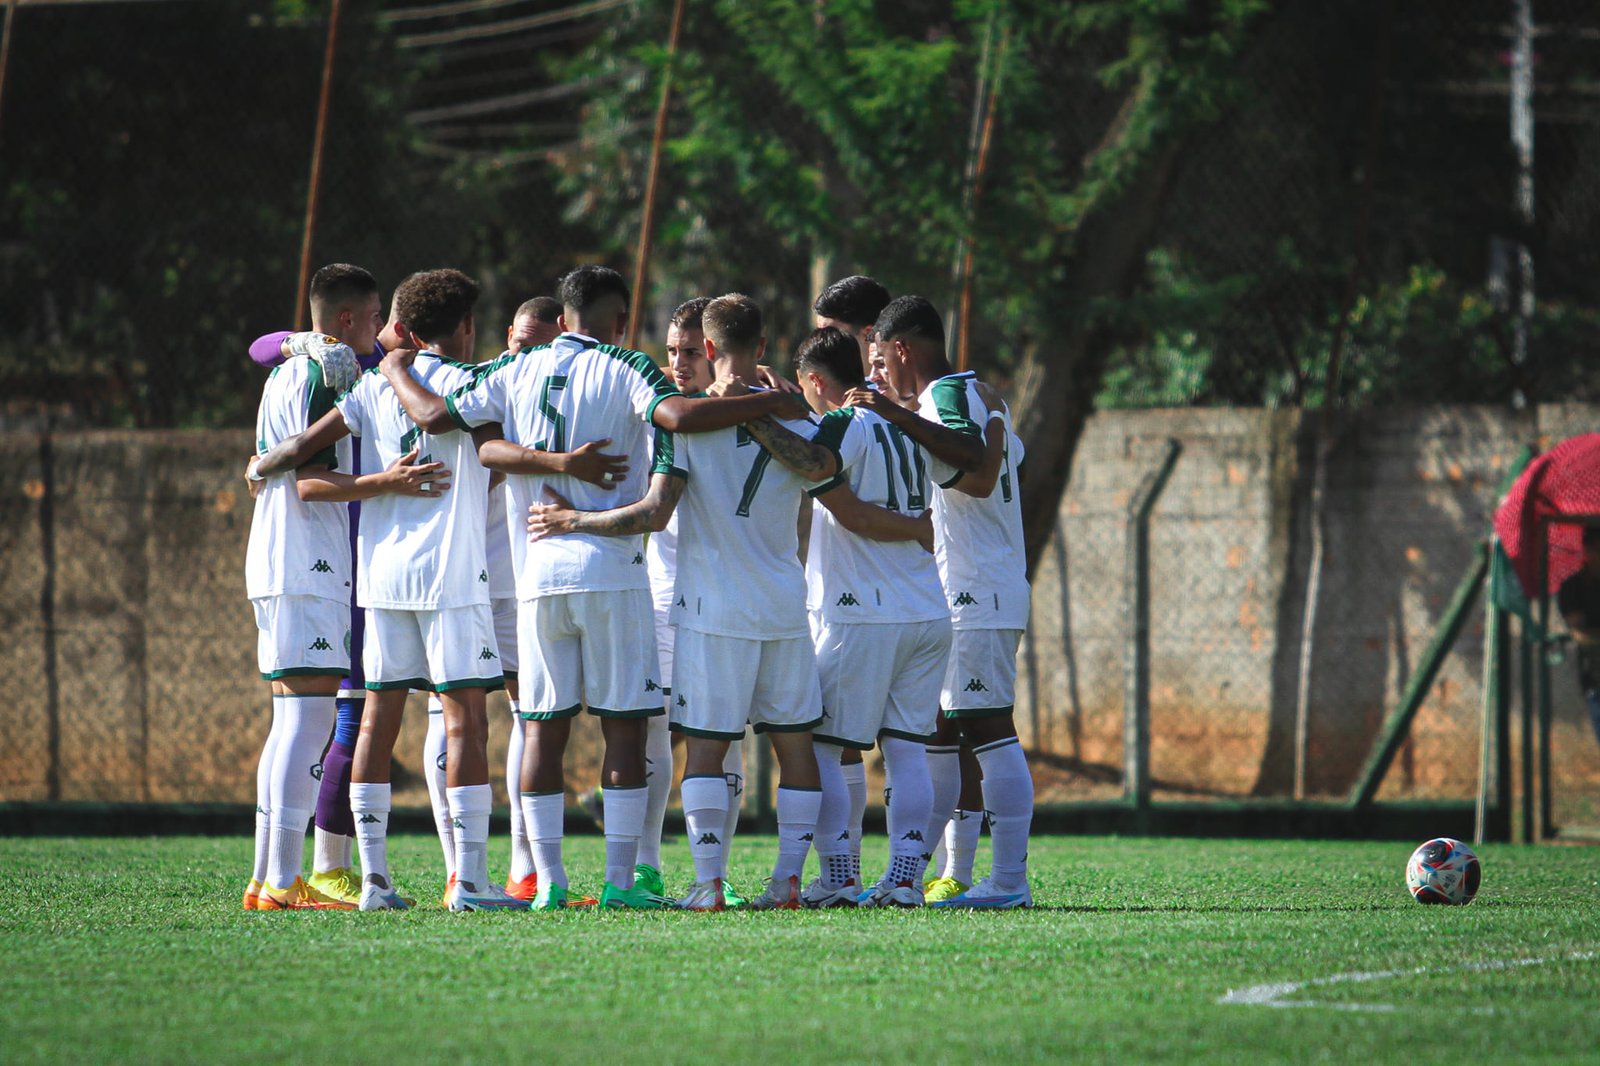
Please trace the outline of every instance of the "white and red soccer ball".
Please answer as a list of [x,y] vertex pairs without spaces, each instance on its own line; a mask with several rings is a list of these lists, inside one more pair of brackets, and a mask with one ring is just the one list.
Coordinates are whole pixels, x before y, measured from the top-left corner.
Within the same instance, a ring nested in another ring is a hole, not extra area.
[[1471,902],[1478,890],[1481,879],[1481,865],[1473,851],[1464,843],[1453,838],[1435,838],[1424,843],[1413,852],[1406,866],[1406,881],[1413,898],[1424,904],[1452,904],[1461,905]]

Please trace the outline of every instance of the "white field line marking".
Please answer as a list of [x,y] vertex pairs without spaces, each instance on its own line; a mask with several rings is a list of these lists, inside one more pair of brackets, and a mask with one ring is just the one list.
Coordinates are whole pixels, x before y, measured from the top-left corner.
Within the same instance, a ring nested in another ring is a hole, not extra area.
[[[1504,970],[1567,961],[1585,961],[1600,958],[1600,951],[1588,950],[1552,956],[1506,960],[1496,960],[1445,967],[1420,967],[1411,969],[1346,973],[1304,981],[1261,984],[1240,990],[1230,990],[1216,1002],[1223,1005],[1249,1005],[1289,1008],[1323,1007],[1337,1010],[1375,1012],[1392,1012],[1399,1009],[1390,1003],[1335,1003],[1310,1000],[1292,1000],[1287,998],[1304,989],[1348,983],[1356,983],[1457,972],[1478,972]],[[1479,1009],[1476,1013],[1487,1013],[1488,1009]]]

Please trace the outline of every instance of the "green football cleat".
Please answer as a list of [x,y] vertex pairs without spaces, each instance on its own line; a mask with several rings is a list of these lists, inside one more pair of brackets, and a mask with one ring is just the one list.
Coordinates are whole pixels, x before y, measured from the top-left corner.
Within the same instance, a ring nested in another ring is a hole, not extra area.
[[953,878],[941,877],[927,882],[925,886],[925,901],[930,904],[954,898],[972,887]]
[[642,863],[635,866],[635,887],[643,886],[650,893],[659,896],[665,896],[664,883],[661,873],[656,867]]
[[745,906],[748,901],[725,879],[722,886],[725,905],[731,909]]
[[606,881],[599,899],[599,906],[603,908],[649,910],[675,908],[676,903],[652,891],[637,881],[631,888],[621,889]]
[[566,909],[568,905],[568,893],[566,888],[552,882],[541,882],[529,909],[536,911],[556,911]]

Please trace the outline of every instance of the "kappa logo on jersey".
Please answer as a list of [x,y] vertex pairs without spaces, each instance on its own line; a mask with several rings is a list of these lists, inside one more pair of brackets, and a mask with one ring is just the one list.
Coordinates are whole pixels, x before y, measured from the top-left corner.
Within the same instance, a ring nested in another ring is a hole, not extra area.
[[700,845],[717,845],[721,843],[720,839],[712,832],[705,832],[696,843]]
[[855,596],[849,592],[842,593],[836,602],[836,606],[859,606],[860,603]]
[[953,600],[955,607],[975,605],[977,601],[970,593],[963,591]]
[[478,658],[480,661],[485,660],[493,660],[499,657],[486,646],[483,646]]
[[369,813],[363,813],[357,821],[361,824],[377,824],[380,820],[376,815]]
[[989,691],[984,683],[979,678],[971,678],[965,687],[965,691],[970,692],[985,692]]
[[310,572],[323,573],[333,573],[333,569],[326,559],[318,559],[310,568]]
[[325,637],[319,636],[311,644],[308,649],[314,651],[328,651],[333,650],[333,646]]

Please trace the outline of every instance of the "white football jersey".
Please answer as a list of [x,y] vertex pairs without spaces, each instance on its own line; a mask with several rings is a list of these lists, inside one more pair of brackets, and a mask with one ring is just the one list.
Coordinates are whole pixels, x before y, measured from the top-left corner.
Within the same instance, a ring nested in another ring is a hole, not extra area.
[[[914,541],[884,542],[865,538],[846,530],[820,502],[814,509],[806,567],[808,610],[834,623],[906,623],[949,618],[935,558]],[[864,408],[844,407],[824,415],[816,440],[839,453],[841,473],[811,492],[814,497],[846,484],[862,501],[915,518],[932,505],[927,458],[921,448],[886,419]]]
[[[506,482],[503,480],[489,491],[487,504],[486,527],[486,558],[489,577],[489,593],[491,600],[515,598],[516,594],[515,574],[511,556],[511,530],[508,519]],[[527,535],[525,519],[519,531],[525,540]]]
[[[278,595],[309,595],[348,601],[351,582],[348,509],[345,503],[307,502],[300,500],[293,470],[265,479],[255,501],[246,561],[247,595],[252,599]],[[256,421],[256,447],[258,455],[306,429],[333,407],[334,394],[323,382],[320,366],[309,358],[293,358],[274,368],[265,383]],[[351,469],[350,441],[344,439],[311,460],[345,473]]]
[[[367,608],[422,611],[490,603],[486,555],[486,513],[489,472],[480,464],[470,432],[453,431],[437,435],[423,432],[411,421],[382,372],[365,372],[336,403],[350,431],[360,437],[363,469],[381,471],[416,446],[419,450],[418,462],[442,462],[450,472],[450,489],[437,496],[380,495],[364,501],[358,529],[358,604]],[[417,355],[410,372],[427,388],[444,395],[473,381],[475,367],[422,352]]]
[[569,534],[528,542],[525,532],[529,505],[550,502],[544,491],[548,486],[581,510],[607,510],[637,501],[644,495],[652,469],[671,467],[671,443],[659,448],[656,463],[650,462],[648,424],[659,401],[680,393],[647,355],[566,332],[550,344],[524,350],[488,364],[473,383],[446,398],[450,414],[463,429],[498,421],[507,440],[531,449],[565,453],[587,442],[610,439],[604,452],[629,456],[629,471],[614,489],[605,489],[566,475],[512,475],[507,479],[506,510],[508,531],[523,530],[523,536],[509,536],[518,599],[571,592],[646,589],[643,535],[620,537]]
[[[674,625],[716,635],[765,640],[809,636],[804,572],[798,558],[798,516],[804,491],[816,487],[778,462],[742,427],[676,436],[676,462],[689,478],[679,505],[681,539],[677,543],[675,597],[669,618]],[[816,434],[816,423],[784,420],[783,425],[808,440]]]
[[[665,528],[648,536],[646,547],[646,566],[653,604],[658,614],[667,612],[672,602],[675,582],[679,511],[675,508]],[[652,446],[653,467],[660,465],[670,466],[674,458],[670,454],[664,457],[657,454],[662,448],[669,448],[674,444],[672,435],[656,429],[656,439]]]
[[[933,495],[933,514],[938,568],[955,629],[1025,629],[1028,623],[1030,590],[1026,576],[1026,562],[1019,497],[1015,472],[1023,457],[1022,443],[1013,431],[1009,413],[1002,409],[1007,444],[998,481],[989,497],[979,500],[953,488],[962,473],[929,454],[930,473],[940,487]],[[918,397],[921,416],[982,440],[990,414],[975,386],[976,376],[968,371],[938,378]]]

